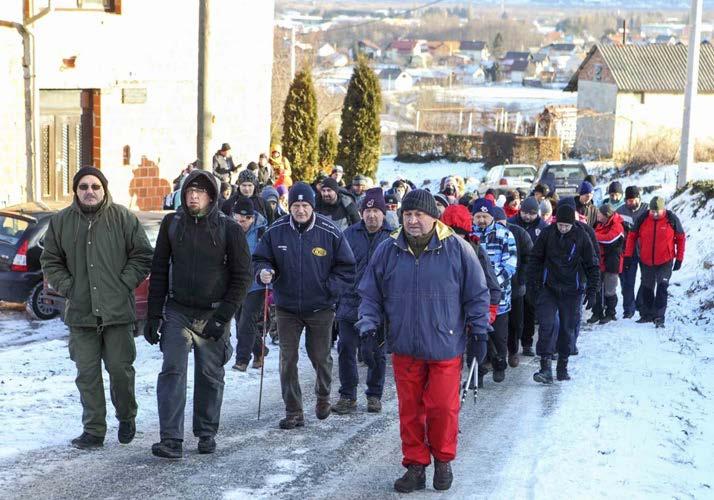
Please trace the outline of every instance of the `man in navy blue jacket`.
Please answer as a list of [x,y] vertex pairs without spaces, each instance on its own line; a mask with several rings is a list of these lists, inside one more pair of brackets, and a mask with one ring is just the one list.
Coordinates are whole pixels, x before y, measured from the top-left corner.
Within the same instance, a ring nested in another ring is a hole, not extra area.
[[373,253],[381,242],[389,238],[391,230],[385,223],[386,205],[382,188],[373,188],[366,191],[361,208],[362,220],[346,229],[344,234],[354,254],[356,262],[356,278],[352,287],[340,299],[336,317],[339,323],[339,335],[337,347],[339,357],[340,399],[332,408],[333,413],[346,414],[354,412],[356,408],[357,387],[359,382],[356,351],[361,346],[362,357],[368,367],[366,396],[368,412],[377,413],[381,411],[381,399],[384,385],[386,361],[384,348],[383,327],[379,329],[377,338],[369,336],[360,341],[359,333],[355,327],[358,317],[359,296],[357,290],[359,279],[363,274]]
[[265,233],[253,255],[256,278],[262,285],[272,283],[280,342],[280,374],[282,395],[286,408],[286,416],[279,424],[282,429],[291,429],[305,425],[297,365],[301,331],[306,328],[306,351],[316,371],[315,391],[317,396],[316,415],[318,419],[327,419],[331,410],[330,397],[332,362],[331,352],[332,328],[337,300],[354,282],[355,261],[352,250],[339,229],[328,219],[314,212],[315,194],[311,187],[303,182],[297,182],[289,191],[289,214],[277,220]]
[[381,325],[387,325],[387,342],[391,350],[398,398],[403,458],[402,463],[408,471],[393,484],[398,492],[410,492],[425,488],[425,467],[435,458],[434,489],[449,490],[453,479],[450,462],[455,458],[458,432],[459,395],[462,360],[468,335],[474,336],[476,360],[483,362],[487,349],[490,296],[482,268],[472,247],[438,219],[440,215],[434,198],[428,191],[417,189],[406,194],[402,202],[403,227],[380,245],[372,256],[358,287],[360,299],[358,328],[362,336],[375,336]]

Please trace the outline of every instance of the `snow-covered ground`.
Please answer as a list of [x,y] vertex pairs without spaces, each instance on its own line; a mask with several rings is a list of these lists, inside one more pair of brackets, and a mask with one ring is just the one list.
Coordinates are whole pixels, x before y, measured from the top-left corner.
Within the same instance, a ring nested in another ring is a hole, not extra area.
[[427,163],[407,163],[395,161],[394,156],[382,156],[380,160],[377,175],[377,180],[391,183],[398,179],[409,179],[418,187],[428,188],[435,193],[434,186],[438,187],[441,178],[450,175],[458,175],[466,180],[471,178],[471,182],[466,184],[468,188],[475,189],[483,176],[488,172],[483,163],[442,161]]
[[565,92],[560,89],[539,88],[516,85],[487,85],[472,87],[460,87],[440,90],[437,94],[438,99],[449,102],[458,102],[464,106],[485,109],[504,108],[508,111],[519,111],[527,115],[531,115],[543,111],[544,107],[550,105],[575,105],[577,100],[577,92]]
[[[525,360],[519,368],[508,370],[506,383],[498,385],[488,380],[478,402],[464,407],[452,498],[714,498],[714,287],[714,249],[709,232],[714,218],[714,199],[704,203],[701,195],[685,192],[667,205],[678,213],[688,234],[684,266],[672,276],[666,329],[659,330],[627,319],[584,330],[579,343],[580,355],[571,360],[573,381],[546,387],[531,382],[536,361]],[[42,492],[52,491],[51,497],[64,498],[77,491],[98,498],[96,485],[88,485],[81,472],[87,470],[97,484],[110,484],[130,468],[136,484],[117,484],[103,496],[130,497],[134,486],[148,497],[301,498],[384,498],[392,496],[391,483],[400,471],[398,429],[393,385],[388,382],[384,413],[376,417],[362,413],[348,418],[332,417],[321,424],[312,419],[304,431],[290,434],[274,429],[279,412],[278,349],[274,347],[266,363],[266,420],[254,421],[259,379],[256,369],[243,374],[227,370],[223,420],[234,433],[221,433],[218,453],[211,463],[189,454],[180,465],[169,466],[149,455],[147,445],[157,436],[156,377],[161,365],[161,351],[137,337],[136,388],[139,409],[137,442],[125,448],[115,444],[116,422],[110,417],[106,451],[86,454],[68,449],[67,441],[81,432],[81,406],[74,382],[75,369],[67,354],[66,328],[57,320],[41,323],[28,321],[20,312],[0,312],[0,430],[0,485],[6,497],[44,498]],[[477,175],[478,165],[465,164],[455,170],[454,164],[408,165],[382,162],[379,179],[400,175],[414,179],[436,179],[448,174]],[[637,178],[637,183],[658,184],[660,178],[673,191],[670,166]],[[253,474],[236,474],[221,467],[231,462],[252,463]],[[302,375],[312,371],[304,351],[300,363]],[[343,454],[334,461],[319,450],[340,450]],[[433,494],[429,480],[428,491],[411,497],[430,498]],[[191,405],[192,377],[189,371],[188,409]],[[333,398],[337,384],[337,360],[335,355]],[[635,177],[622,180],[624,186],[635,182]],[[311,391],[303,384],[306,399]],[[206,473],[189,472],[195,467]]]

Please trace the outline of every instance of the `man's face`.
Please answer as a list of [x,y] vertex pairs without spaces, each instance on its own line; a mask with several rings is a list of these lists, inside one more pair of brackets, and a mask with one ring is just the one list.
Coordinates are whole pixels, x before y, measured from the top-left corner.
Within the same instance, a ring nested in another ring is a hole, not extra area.
[[632,210],[636,210],[640,207],[641,201],[639,198],[629,198],[631,199],[626,199],[625,204]]
[[266,157],[260,157],[258,163],[259,166],[261,167],[265,167],[268,161]]
[[233,214],[234,220],[236,220],[243,230],[243,231],[247,233],[252,225],[254,223],[255,219],[254,215]]
[[373,233],[379,230],[382,226],[384,221],[385,215],[380,209],[374,208],[367,208],[363,210],[362,216],[366,227],[369,233]]
[[522,210],[520,212],[520,216],[523,221],[527,223],[531,223],[535,221],[536,220],[538,216],[538,212],[526,212]]
[[310,217],[312,217],[312,205],[305,201],[297,201],[290,206],[290,214],[297,223],[303,224],[310,220]]
[[568,223],[557,222],[559,223],[556,223],[558,231],[562,234],[566,234],[572,230],[573,225]]
[[489,213],[485,212],[477,212],[473,217],[473,222],[480,228],[485,228],[489,226],[493,221],[493,217]]
[[433,229],[437,219],[419,210],[410,210],[402,212],[402,215],[404,227],[406,231],[410,236],[415,237],[426,235]]
[[663,217],[665,213],[665,210],[649,210],[649,212],[652,216],[655,219],[659,219]]
[[353,185],[352,186],[352,191],[354,194],[359,196],[363,194],[367,187],[363,184],[355,184]]
[[326,204],[333,205],[337,203],[337,193],[329,187],[322,187],[321,190],[322,199]]
[[96,176],[90,175],[85,175],[80,180],[77,187],[77,196],[81,204],[93,207],[101,204],[105,196],[104,190],[100,180]]
[[536,191],[535,190],[534,195],[535,199],[540,203],[544,198],[544,197],[543,193]]
[[220,153],[223,157],[229,157],[230,155],[230,150],[221,150]]
[[239,185],[239,189],[242,195],[249,197],[253,196],[255,189],[255,185],[251,182],[244,182]]
[[341,180],[343,176],[343,173],[339,172],[333,172],[331,175],[331,177],[337,181],[339,183]]
[[623,195],[624,194],[617,192],[613,192],[615,193],[611,193],[610,196],[611,201],[618,202],[622,199]]
[[206,209],[211,201],[209,194],[204,188],[190,187],[186,191],[186,202],[188,209],[191,214],[196,214]]
[[588,194],[583,194],[579,196],[580,203],[584,205],[589,204],[593,197],[593,194],[591,193],[586,193]]

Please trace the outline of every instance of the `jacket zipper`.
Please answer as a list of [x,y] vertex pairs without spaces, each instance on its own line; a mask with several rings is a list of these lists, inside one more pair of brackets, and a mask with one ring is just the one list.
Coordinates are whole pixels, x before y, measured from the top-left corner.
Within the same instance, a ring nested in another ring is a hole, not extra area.
[[[194,217],[195,226],[192,237],[192,242],[194,250],[192,253],[191,278],[191,285],[190,290],[195,290],[195,283],[196,261],[196,235],[198,231],[197,229],[198,223],[198,218]],[[196,302],[194,299],[194,306]]]
[[657,224],[658,220],[653,218],[653,233],[652,254],[652,266],[656,265],[655,254],[656,243],[657,231]]
[[[303,276],[302,265],[303,261],[302,244],[303,246],[302,239],[302,233],[298,232],[299,242],[299,250],[298,248],[300,258],[299,259],[299,276]],[[302,299],[303,283],[302,279],[299,286],[298,301],[298,311],[302,313]]]

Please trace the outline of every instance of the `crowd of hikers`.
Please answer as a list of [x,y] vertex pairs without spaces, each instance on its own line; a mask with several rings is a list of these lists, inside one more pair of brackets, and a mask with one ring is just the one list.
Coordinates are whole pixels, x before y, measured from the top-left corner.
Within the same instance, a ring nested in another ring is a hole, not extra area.
[[[151,447],[154,456],[182,458],[189,353],[194,352],[193,429],[200,453],[215,452],[227,362],[238,372],[263,368],[265,358],[278,346],[280,383],[286,413],[278,426],[289,431],[307,424],[297,368],[301,335],[315,375],[316,419],[358,412],[359,363],[366,364],[366,412],[381,412],[388,353],[391,357],[398,402],[404,473],[393,485],[399,493],[425,489],[425,469],[434,461],[433,488],[447,490],[454,479],[450,464],[456,456],[461,391],[483,387],[487,373],[496,384],[504,381],[508,369],[518,368],[521,357],[540,357],[540,368],[532,378],[542,384],[553,384],[552,362],[556,360],[555,379],[569,381],[569,360],[577,354],[581,323],[604,324],[618,320],[618,284],[621,291],[622,318],[664,327],[670,274],[681,268],[686,238],[680,222],[658,195],[643,204],[639,187],[611,182],[601,203],[594,203],[595,178],[584,178],[576,193],[558,193],[554,185],[538,184],[530,191],[468,192],[459,176],[445,176],[434,193],[403,179],[375,186],[373,180],[357,174],[347,186],[341,166],[311,182],[293,182],[290,165],[277,145],[244,168],[233,163],[227,143],[214,155],[212,172],[189,164],[177,179],[153,250],[135,214],[112,202],[105,176],[92,166],[81,169],[73,179],[74,202],[51,219],[41,260],[49,284],[68,299],[65,321],[70,329],[69,352],[78,369],[76,382],[81,396],[84,432],[71,443],[81,449],[102,447],[106,432],[106,408],[101,369],[102,360],[109,375],[121,443],[133,441],[137,408],[134,392],[134,289],[150,274],[147,322],[143,333],[148,343],[159,344],[164,358],[156,389],[161,439]],[[339,400],[331,401],[334,344],[338,358]],[[234,350],[230,331],[234,322],[237,340]]]

